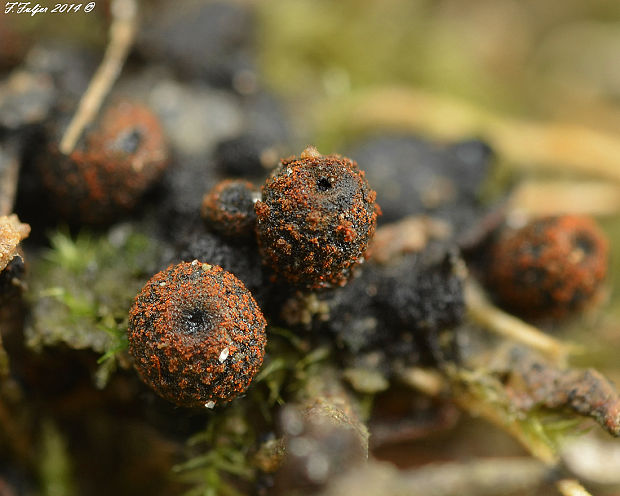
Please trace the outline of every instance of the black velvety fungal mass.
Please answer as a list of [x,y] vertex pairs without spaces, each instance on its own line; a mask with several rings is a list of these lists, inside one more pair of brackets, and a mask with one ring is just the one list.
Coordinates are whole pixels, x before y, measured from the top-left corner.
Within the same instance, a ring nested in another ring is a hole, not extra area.
[[483,142],[472,140],[461,142],[448,147],[431,143],[409,135],[393,134],[381,134],[367,137],[347,151],[347,155],[363,163],[367,178],[375,190],[382,209],[380,224],[392,222],[411,215],[428,215],[445,220],[452,226],[454,238],[458,239],[477,225],[485,209],[479,200],[479,194],[492,168],[494,155],[491,149]]
[[270,141],[251,134],[243,134],[236,137],[224,140],[218,143],[214,152],[214,159],[217,167],[223,174],[238,177],[264,177],[266,173],[270,160],[269,160],[273,147]]
[[216,185],[211,191],[206,194],[203,199],[201,213],[204,220],[211,229],[227,237],[247,237],[252,235],[254,231],[256,216],[254,209],[254,204],[260,197],[260,193],[250,182],[242,180],[225,180]]
[[186,235],[174,256],[169,262],[178,261],[208,260],[213,265],[221,266],[224,270],[233,273],[246,287],[264,310],[265,298],[271,289],[264,272],[259,253],[255,244],[246,239],[242,242],[229,238],[225,238],[208,230],[202,223],[194,226],[190,233]]
[[263,261],[268,265],[283,279],[293,286],[312,290],[344,285],[351,276],[353,268],[364,259],[369,241],[374,234],[379,208],[375,202],[376,194],[369,186],[364,174],[353,160],[336,155],[322,156],[315,148],[309,147],[300,156],[282,160],[279,166],[262,188],[262,200],[256,203],[258,241]]
[[219,267],[196,261],[171,266],[152,277],[137,296],[129,315],[129,350],[134,359],[134,365],[142,380],[164,398],[180,406],[212,408],[215,404],[229,401],[246,391],[262,364],[266,340],[265,333],[266,321],[251,294],[235,276]]
[[325,300],[329,307],[330,318],[319,325],[332,334],[338,344],[345,352],[343,358],[354,363],[368,353],[373,354],[378,366],[388,372],[398,364],[436,364],[439,335],[442,331],[455,328],[463,322],[465,311],[463,291],[463,275],[459,272],[460,258],[445,247],[437,245],[418,253],[408,254],[387,265],[369,262],[359,276],[354,278],[346,287],[334,292]]

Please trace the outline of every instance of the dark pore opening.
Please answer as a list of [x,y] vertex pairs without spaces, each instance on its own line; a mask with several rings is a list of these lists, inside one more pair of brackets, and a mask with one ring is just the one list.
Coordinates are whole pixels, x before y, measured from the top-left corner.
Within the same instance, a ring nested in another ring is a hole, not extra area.
[[320,191],[326,191],[330,189],[331,189],[332,185],[329,179],[324,177],[322,177],[317,180],[317,189]]
[[595,250],[595,244],[591,238],[591,237],[584,233],[579,233],[575,236],[574,241],[576,248],[582,250],[585,255],[591,255]]
[[202,309],[196,308],[198,309],[193,309],[188,312],[185,317],[185,326],[184,326],[186,333],[191,335],[201,333],[207,333],[212,329],[212,325],[209,317],[206,312]]
[[126,154],[131,155],[137,151],[142,141],[143,137],[142,132],[138,129],[135,128],[130,131],[122,134],[118,137],[113,147],[121,151]]

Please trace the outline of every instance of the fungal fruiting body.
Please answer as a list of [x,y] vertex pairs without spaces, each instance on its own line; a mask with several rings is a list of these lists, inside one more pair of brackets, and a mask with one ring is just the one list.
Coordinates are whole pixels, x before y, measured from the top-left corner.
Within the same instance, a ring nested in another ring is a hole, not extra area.
[[254,209],[254,204],[260,197],[260,193],[250,182],[243,180],[224,180],[217,185],[203,197],[201,213],[204,220],[211,229],[227,237],[246,237],[252,235],[254,231],[256,216]]
[[246,391],[262,363],[266,341],[265,332],[266,321],[251,294],[235,276],[219,267],[196,261],[171,266],[152,277],[136,297],[129,315],[129,350],[134,359],[134,365],[141,378],[162,397],[180,406],[213,408],[216,404],[229,401]]
[[119,215],[134,208],[146,190],[154,184],[164,171],[168,158],[168,150],[162,128],[156,116],[144,105],[123,101],[107,108],[99,121],[72,153],[64,155],[53,145],[51,159],[43,162],[41,168],[44,183],[60,213],[69,219],[87,223],[100,223],[112,220]]
[[353,267],[364,260],[370,239],[374,235],[379,208],[376,202],[376,194],[369,186],[364,174],[353,160],[337,155],[321,155],[314,147],[308,147],[300,156],[282,160],[274,173],[262,187],[262,200],[256,202],[257,226],[257,236],[263,261],[272,268],[277,275],[295,287],[312,290],[344,285],[351,276]]
[[596,299],[607,272],[608,244],[604,235],[591,218],[573,215],[555,216],[535,220],[520,229],[506,233],[493,246],[488,278],[495,295],[504,306],[524,316],[535,318],[560,318],[586,307]]

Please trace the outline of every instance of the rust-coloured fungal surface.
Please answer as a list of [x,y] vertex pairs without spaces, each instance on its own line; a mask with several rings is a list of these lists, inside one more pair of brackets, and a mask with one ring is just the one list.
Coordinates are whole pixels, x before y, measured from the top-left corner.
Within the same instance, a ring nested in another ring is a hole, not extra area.
[[359,169],[356,162],[338,155],[321,155],[314,147],[309,147],[300,156],[282,160],[273,175],[267,180],[262,189],[262,200],[256,203],[258,241],[263,260],[283,279],[294,286],[306,289],[318,289],[344,285],[351,276],[353,268],[364,259],[369,242],[375,231],[377,217],[380,211],[376,201],[376,194],[369,186],[363,171]]
[[50,158],[41,164],[44,182],[61,214],[70,219],[90,224],[107,222],[134,208],[144,193],[162,174],[168,160],[168,149],[162,128],[156,116],[144,105],[123,101],[108,108],[103,114],[100,120],[79,146],[68,156],[61,154],[54,143]]
[[592,219],[580,216],[566,215],[555,217],[546,217],[532,222],[520,229],[504,235],[493,247],[489,271],[489,280],[493,293],[504,306],[524,316],[534,318],[560,318],[584,308],[596,300],[607,272],[608,258],[608,244],[605,236]]
[[256,219],[254,204],[260,197],[260,192],[250,181],[229,179],[219,183],[203,197],[201,213],[204,220],[211,229],[227,237],[246,237],[253,235]]
[[137,296],[129,313],[129,350],[134,359],[134,365],[142,379],[162,397],[180,406],[213,408],[216,404],[227,402],[246,391],[262,364],[266,340],[265,333],[266,322],[257,304],[245,286],[232,274],[219,267],[196,261],[171,266],[152,277]]

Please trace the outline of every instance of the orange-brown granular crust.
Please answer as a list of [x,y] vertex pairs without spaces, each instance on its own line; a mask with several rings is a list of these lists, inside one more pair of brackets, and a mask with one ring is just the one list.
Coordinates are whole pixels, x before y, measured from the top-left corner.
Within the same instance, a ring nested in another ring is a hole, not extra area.
[[547,217],[534,221],[520,229],[504,235],[494,246],[489,271],[489,281],[495,295],[504,306],[526,317],[539,318],[547,317],[560,318],[586,307],[596,299],[607,272],[608,258],[608,243],[603,233],[591,219],[579,216],[567,215],[555,217]]
[[253,235],[256,221],[254,206],[255,201],[260,197],[260,193],[251,182],[243,180],[229,179],[220,182],[203,197],[201,212],[202,217],[211,229],[227,237],[245,237]]
[[53,144],[50,157],[41,166],[44,183],[61,214],[72,220],[95,224],[109,221],[134,208],[144,193],[162,174],[168,162],[168,149],[162,128],[156,116],[145,106],[124,101],[107,108],[96,126],[68,157],[58,151],[57,144]]
[[374,234],[379,208],[376,202],[376,194],[369,186],[364,174],[353,160],[336,155],[322,156],[313,149],[308,149],[299,157],[284,159],[262,188],[262,200],[256,203],[258,241],[263,260],[282,278],[294,286],[306,289],[316,289],[344,285],[351,276],[352,268],[364,260],[370,239]]
[[266,341],[265,332],[266,322],[257,304],[245,286],[233,275],[219,267],[195,261],[172,265],[151,278],[136,297],[129,315],[129,350],[134,359],[134,365],[141,378],[162,397],[180,406],[193,407],[211,407],[219,403],[227,402],[246,391],[262,364]]

